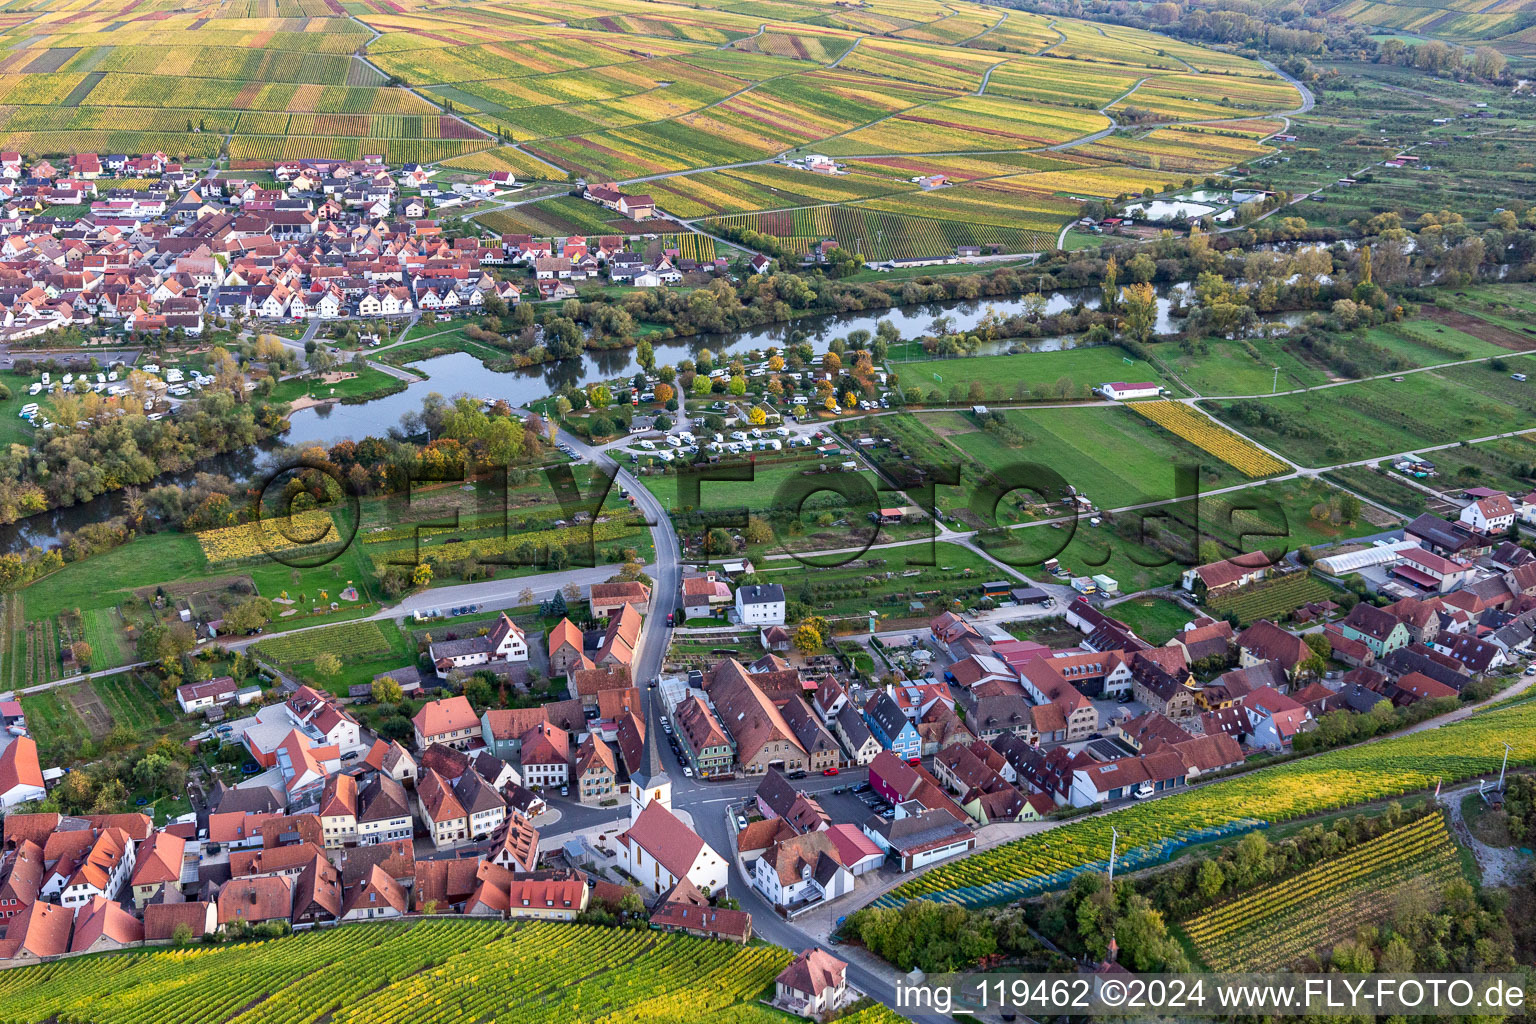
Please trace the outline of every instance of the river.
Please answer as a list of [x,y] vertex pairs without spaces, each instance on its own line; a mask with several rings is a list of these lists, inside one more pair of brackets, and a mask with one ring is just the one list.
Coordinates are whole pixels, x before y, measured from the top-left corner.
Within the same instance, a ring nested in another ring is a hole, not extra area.
[[[524,406],[561,388],[630,377],[640,370],[634,348],[587,352],[578,357],[530,368],[500,372],[490,371],[472,354],[454,353],[412,363],[410,369],[425,377],[403,391],[358,405],[333,404],[300,410],[291,416],[289,432],[254,448],[206,460],[191,472],[166,475],[148,486],[190,484],[194,472],[214,472],[244,480],[260,472],[266,452],[284,443],[315,442],[328,446],[342,440],[383,434],[406,414],[420,409],[423,397],[434,392],[450,397],[462,393]],[[926,335],[936,317],[947,317],[952,331],[967,331],[980,324],[990,310],[1003,318],[1026,310],[1025,296],[926,304],[855,313],[809,317],[742,332],[696,336],[653,343],[658,366],[694,358],[705,348],[718,356],[787,345],[796,333],[823,353],[832,340],[861,329],[873,334],[881,320],[891,321],[903,339]],[[85,503],[40,514],[0,529],[0,553],[53,543],[61,534],[120,513],[121,492],[110,492]],[[1096,309],[1102,300],[1097,288],[1056,290],[1046,298],[1045,313],[1061,313],[1080,303]],[[1004,352],[1017,345],[1041,352],[1071,348],[1073,338],[1009,339],[984,348],[982,354]],[[1168,333],[1178,330],[1168,295],[1184,285],[1159,286],[1157,332]]]

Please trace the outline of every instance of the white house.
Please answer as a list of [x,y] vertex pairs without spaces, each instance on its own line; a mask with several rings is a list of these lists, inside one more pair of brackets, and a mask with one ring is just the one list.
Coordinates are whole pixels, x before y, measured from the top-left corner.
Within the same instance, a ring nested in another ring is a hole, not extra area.
[[176,688],[176,701],[184,713],[191,714],[219,704],[227,703],[235,698],[237,688],[232,677],[225,676],[202,682],[187,683]]
[[783,587],[778,584],[741,586],[736,592],[735,603],[738,619],[742,624],[754,626],[781,625],[785,623],[786,605]]
[[1459,517],[1460,521],[1476,531],[1487,534],[1500,533],[1508,529],[1515,519],[1515,510],[1508,496],[1504,494],[1495,494],[1473,502],[1462,509]]
[[90,902],[93,897],[100,896],[115,900],[127,879],[131,876],[135,861],[135,842],[123,828],[109,827],[102,830],[89,850],[64,884],[59,896],[59,902],[66,907],[76,907]]
[[831,901],[851,891],[855,883],[853,873],[839,861],[837,848],[829,837],[820,831],[811,831],[773,843],[754,863],[752,882],[755,888],[774,905],[784,907],[811,901]]
[[1105,397],[1115,401],[1124,401],[1132,399],[1157,397],[1163,390],[1162,386],[1155,383],[1146,382],[1136,383],[1113,382],[1100,385],[1098,391]]
[[496,661],[523,662],[528,660],[528,647],[524,631],[503,612],[489,635],[440,642],[430,645],[430,656],[439,678],[446,678],[450,672]]
[[860,997],[860,993],[848,986],[846,976],[846,963],[817,947],[802,953],[776,977],[773,1004],[797,1015],[818,1020],[848,1005]]
[[35,741],[30,736],[17,736],[0,753],[0,810],[8,811],[18,805],[29,801],[42,800],[46,794]]

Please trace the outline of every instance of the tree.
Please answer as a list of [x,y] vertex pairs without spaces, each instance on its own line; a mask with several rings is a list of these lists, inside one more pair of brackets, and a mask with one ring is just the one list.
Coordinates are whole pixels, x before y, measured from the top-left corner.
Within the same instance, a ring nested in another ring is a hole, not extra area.
[[420,587],[426,587],[431,583],[433,576],[433,571],[431,563],[420,563],[414,569],[411,577],[413,585]]
[[466,681],[463,688],[463,694],[474,707],[482,710],[490,707],[495,701],[495,692],[490,683],[477,674]]
[[636,361],[648,373],[653,372],[655,367],[655,358],[653,345],[650,341],[642,339],[636,346]]
[[800,625],[797,629],[792,641],[795,648],[804,654],[812,654],[823,646],[823,638],[814,626],[807,622]]
[[91,662],[92,650],[89,644],[83,640],[77,640],[69,646],[76,666],[83,670],[89,668]]
[[627,917],[637,917],[645,914],[645,905],[638,892],[629,889],[619,901],[619,911]]
[[1197,876],[1197,884],[1202,897],[1208,902],[1215,899],[1220,893],[1225,882],[1225,876],[1219,864],[1213,860],[1207,860],[1200,867]]
[[1145,345],[1151,338],[1156,329],[1157,315],[1156,293],[1149,283],[1140,283],[1127,286],[1122,293],[1123,310],[1122,326],[1128,338]]
[[658,383],[654,390],[654,397],[657,402],[664,404],[672,400],[675,395],[675,391],[673,387],[666,383]]
[[706,539],[706,546],[711,554],[730,554],[735,552],[735,543],[730,533],[722,528],[716,527],[709,530]]
[[342,666],[340,659],[336,654],[328,651],[317,655],[313,662],[315,672],[324,678],[331,679],[340,673]]
[[702,397],[707,396],[712,392],[713,383],[711,379],[703,373],[699,373],[694,376],[691,386],[692,393],[697,397]]
[[190,926],[185,922],[180,922],[173,928],[172,943],[178,947],[184,947],[190,945],[194,939],[194,935]]
[[248,598],[224,615],[225,628],[226,632],[237,634],[248,633],[267,624],[271,620],[274,609],[271,601],[260,596]]
[[762,408],[755,406],[748,411],[747,418],[750,424],[756,426],[761,426],[766,423],[767,417],[765,412]]
[[398,704],[403,698],[403,690],[398,682],[386,675],[373,681],[371,685],[371,696],[376,703],[385,704]]

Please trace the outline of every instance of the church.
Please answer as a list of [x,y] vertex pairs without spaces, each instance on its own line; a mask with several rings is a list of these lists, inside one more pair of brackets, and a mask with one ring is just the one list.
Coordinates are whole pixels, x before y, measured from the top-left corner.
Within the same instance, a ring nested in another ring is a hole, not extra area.
[[671,811],[671,781],[661,761],[655,740],[656,724],[648,714],[642,762],[638,771],[632,773],[630,787],[630,828],[618,837],[619,866],[653,895],[664,893],[685,878],[702,892],[712,896],[724,893],[729,881],[729,863]]

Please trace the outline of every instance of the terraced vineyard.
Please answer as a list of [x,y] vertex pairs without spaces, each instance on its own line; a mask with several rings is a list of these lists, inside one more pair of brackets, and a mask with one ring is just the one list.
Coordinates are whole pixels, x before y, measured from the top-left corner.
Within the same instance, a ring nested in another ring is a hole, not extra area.
[[977,905],[995,903],[1061,887],[1083,870],[1103,870],[1108,860],[1112,826],[1119,830],[1117,868],[1125,870],[1156,863],[1187,843],[1416,791],[1499,769],[1506,739],[1511,743],[1510,766],[1536,763],[1536,704],[1528,703],[1480,714],[1442,727],[1333,751],[1216,782],[1202,788],[1068,824],[944,864],[914,878],[877,900],[875,905],[895,905],[920,897]]
[[[114,1024],[196,1020],[211,1024],[235,1020],[285,1024],[328,1019],[340,1024],[434,1024],[493,1018],[502,1024],[533,1024],[545,1021],[643,1024],[709,1020],[745,1024],[774,1024],[786,1018],[757,1001],[792,956],[774,945],[740,946],[682,936],[572,924],[537,923],[524,926],[476,920],[428,920],[409,923],[361,924],[309,932],[261,943],[197,949],[148,951],[61,961],[4,972],[0,979],[0,1020],[10,1024],[52,1019]],[[858,1024],[894,1024],[902,1018],[878,1005],[843,1019]],[[324,972],[325,986],[313,983]]]
[[1442,814],[1432,814],[1380,836],[1343,855],[1276,883],[1253,890],[1217,906],[1181,925],[1203,962],[1217,971],[1262,971],[1284,969],[1314,951],[1326,951],[1339,940],[1352,937],[1359,928],[1385,921],[1402,897],[1418,892],[1427,906],[1437,906],[1444,885],[1461,877],[1459,854]]

